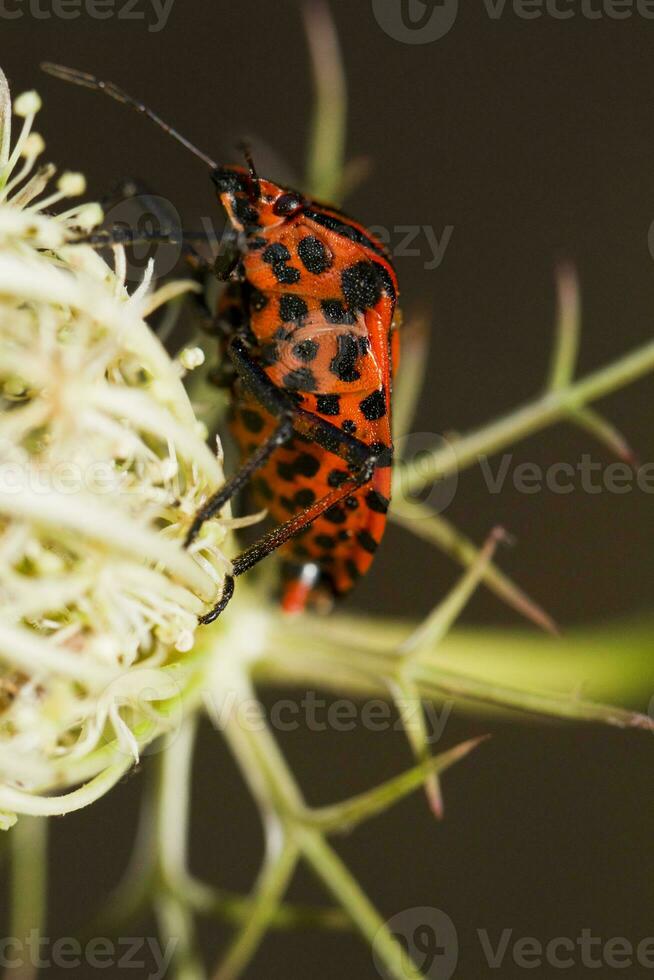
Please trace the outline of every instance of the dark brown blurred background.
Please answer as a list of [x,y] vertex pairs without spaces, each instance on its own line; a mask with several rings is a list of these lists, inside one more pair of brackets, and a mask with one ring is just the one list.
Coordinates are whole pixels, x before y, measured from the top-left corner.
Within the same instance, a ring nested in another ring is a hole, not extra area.
[[[491,19],[482,0],[466,0],[449,34],[429,44],[405,44],[381,30],[369,0],[332,3],[344,49],[350,92],[349,156],[369,155],[373,173],[346,204],[366,224],[454,227],[443,263],[434,271],[424,235],[417,242],[422,255],[397,259],[405,313],[427,308],[433,313],[428,378],[413,429],[419,432],[463,431],[532,397],[544,383],[552,340],[555,265],[566,258],[576,263],[582,283],[584,324],[580,371],[587,372],[652,337],[654,265],[647,236],[654,215],[654,22],[635,12],[628,18],[521,19],[507,3],[503,17]],[[652,742],[647,736],[588,728],[493,725],[455,716],[445,733],[448,741],[493,728],[496,738],[446,779],[447,821],[436,826],[419,794],[342,842],[342,851],[385,916],[413,906],[438,906],[456,922],[462,953],[456,977],[472,980],[494,974],[483,961],[475,930],[574,939],[585,926],[606,940],[621,935],[635,943],[652,933]],[[123,108],[40,75],[39,61],[49,59],[93,71],[140,95],[218,159],[233,160],[235,139],[250,134],[274,177],[302,173],[311,103],[310,70],[297,5],[288,0],[177,0],[165,29],[151,33],[143,20],[36,19],[26,3],[22,19],[0,19],[1,61],[15,93],[36,86],[47,102],[39,122],[51,159],[87,173],[92,197],[126,174],[142,177],[186,217],[216,213],[204,166]],[[651,494],[626,494],[489,494],[479,471],[464,474],[447,515],[478,541],[499,521],[516,536],[517,546],[502,556],[503,566],[565,626],[641,613],[651,607],[654,573]],[[142,775],[136,775],[91,810],[53,823],[51,936],[68,935],[117,879],[129,851]],[[216,883],[246,890],[257,868],[260,840],[256,814],[219,738],[207,730],[198,758],[193,849],[197,868]],[[337,800],[399,770],[410,758],[401,734],[298,732],[281,741],[312,802]],[[350,602],[360,611],[418,617],[456,580],[456,568],[402,530],[391,528],[373,571]],[[275,978],[376,977],[369,953],[355,937],[308,934],[270,937],[248,977]],[[603,406],[646,463],[654,457],[650,380],[612,397]],[[585,451],[607,464],[609,455],[579,432],[560,426],[515,447],[514,462],[577,462]],[[515,616],[482,591],[465,614],[468,624],[515,624]],[[202,933],[212,959],[224,933],[213,927]],[[304,876],[293,893],[317,901],[320,891]],[[573,976],[611,977],[615,970],[577,967]],[[507,957],[502,978],[524,975]],[[543,966],[538,977],[559,977],[561,970]],[[149,2],[137,7],[153,20]]]

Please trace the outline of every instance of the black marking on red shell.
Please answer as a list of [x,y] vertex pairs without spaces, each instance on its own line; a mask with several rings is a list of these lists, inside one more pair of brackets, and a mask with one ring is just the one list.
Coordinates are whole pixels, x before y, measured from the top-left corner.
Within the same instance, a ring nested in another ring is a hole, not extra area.
[[298,455],[293,464],[294,471],[297,475],[304,476],[308,478],[312,478],[316,476],[320,469],[320,462],[316,457],[309,453],[303,453]]
[[350,479],[351,474],[348,471],[335,469],[328,474],[327,481],[330,487],[335,488],[339,488]]
[[354,382],[360,379],[360,372],[356,369],[356,365],[359,354],[359,350],[356,338],[351,334],[342,334],[337,337],[338,354],[330,361],[330,371],[340,380],[344,382]]
[[307,339],[297,344],[293,347],[293,354],[297,359],[307,363],[313,361],[318,354],[319,346],[314,340]]
[[294,294],[285,294],[280,297],[279,304],[280,317],[283,323],[299,321],[308,314],[308,306],[303,298]]
[[294,497],[295,504],[300,508],[303,509],[312,505],[316,499],[316,495],[314,491],[309,488],[303,488],[298,490]]
[[372,535],[367,530],[363,529],[357,535],[357,540],[360,546],[367,552],[371,554],[375,553],[379,544]]
[[347,310],[340,299],[328,299],[321,301],[321,306],[324,316],[328,323],[338,325],[354,325],[356,322],[356,318],[352,312]]
[[376,513],[387,514],[390,502],[387,498],[374,489],[370,489],[366,495],[366,503],[369,509]]
[[341,274],[341,285],[346,302],[351,309],[358,310],[362,312],[375,306],[381,298],[382,284],[379,273],[379,264],[364,260],[345,268]]
[[298,256],[307,271],[312,274],[319,275],[329,269],[333,263],[332,258],[322,241],[314,236],[308,235],[301,240],[297,247]]
[[289,250],[284,244],[276,242],[269,245],[263,252],[261,257],[263,261],[271,266],[273,274],[280,284],[295,284],[299,281],[301,276],[300,271],[292,267],[287,264],[291,257]]
[[360,410],[364,417],[369,421],[375,421],[384,417],[387,411],[385,395],[383,390],[378,390],[360,401]]
[[325,511],[324,518],[329,522],[337,525],[346,523],[347,519],[346,513],[342,507],[338,505],[335,505]]
[[316,379],[312,371],[308,368],[300,368],[289,372],[282,378],[282,383],[285,388],[291,391],[301,391],[310,392],[315,391],[317,384]]
[[253,434],[258,434],[264,429],[264,419],[261,414],[252,409],[244,408],[241,411],[241,418],[247,431]]
[[336,416],[340,414],[340,396],[331,394],[333,395],[318,395],[316,401],[316,409],[318,413],[328,416]]

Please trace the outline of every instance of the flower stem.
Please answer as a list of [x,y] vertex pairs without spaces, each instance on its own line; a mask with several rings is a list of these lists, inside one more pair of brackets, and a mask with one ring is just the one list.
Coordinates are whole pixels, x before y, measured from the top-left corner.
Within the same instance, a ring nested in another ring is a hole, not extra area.
[[[9,935],[22,944],[35,932],[42,935],[45,923],[47,890],[47,822],[44,818],[23,816],[11,831],[12,859],[11,896],[11,922]],[[15,980],[33,980],[37,975],[37,966],[28,957],[16,968],[7,969],[6,977]]]
[[399,466],[394,484],[397,495],[409,495],[417,492],[435,481],[472,465],[482,457],[492,454],[558,421],[565,419],[582,407],[629,384],[654,370],[654,340],[620,358],[612,364],[593,373],[585,378],[555,390],[547,392],[533,401],[501,418],[435,451],[427,458],[423,453],[418,461]]

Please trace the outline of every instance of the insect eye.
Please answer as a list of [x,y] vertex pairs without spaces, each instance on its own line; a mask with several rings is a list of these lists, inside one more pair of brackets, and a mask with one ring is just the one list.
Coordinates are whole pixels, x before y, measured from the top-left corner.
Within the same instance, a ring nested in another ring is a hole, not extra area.
[[278,216],[286,216],[291,214],[301,208],[302,203],[299,197],[293,193],[286,193],[279,197],[274,206],[273,209],[274,214]]

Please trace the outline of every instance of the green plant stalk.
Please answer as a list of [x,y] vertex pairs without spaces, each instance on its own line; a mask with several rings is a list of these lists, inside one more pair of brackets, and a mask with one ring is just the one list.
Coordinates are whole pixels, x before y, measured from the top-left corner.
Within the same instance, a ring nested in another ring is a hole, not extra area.
[[312,0],[301,5],[313,68],[315,95],[313,115],[306,170],[308,192],[316,199],[336,202],[341,189],[344,167],[347,124],[347,92],[346,79],[338,37],[329,8],[325,0]]
[[[11,884],[11,918],[9,935],[22,943],[35,931],[42,935],[45,926],[47,894],[47,842],[48,828],[47,821],[41,817],[22,816],[11,830],[12,863]],[[16,968],[8,968],[5,975],[8,980],[34,980],[37,975],[37,967],[26,959]]]
[[248,965],[266,933],[270,927],[297,865],[299,850],[297,845],[293,840],[289,839],[284,842],[279,853],[265,863],[254,890],[248,919],[244,923],[215,972],[213,980],[236,980]]
[[596,697],[633,697],[653,688],[654,679],[646,658],[652,647],[644,631],[639,645],[632,648],[624,631],[620,636],[624,659],[617,655],[614,638],[606,638],[601,631],[583,631],[560,640],[520,631],[456,631],[444,638],[437,649],[422,650],[408,665],[396,651],[408,634],[406,625],[383,620],[366,623],[364,633],[351,618],[337,627],[315,623],[307,617],[300,631],[284,628],[283,639],[271,636],[267,656],[255,665],[254,678],[261,682],[307,686],[354,697],[388,699],[388,684],[407,675],[425,700],[453,699],[481,714],[493,707],[563,720],[592,721],[619,727],[653,728],[654,722],[646,715],[580,698],[577,693],[585,685]]
[[[246,727],[241,725],[237,712],[232,710],[224,724],[224,733],[258,802],[269,845],[269,863],[262,881],[264,888],[258,925],[268,926],[274,909],[282,899],[282,886],[295,865],[298,849],[328,889],[347,912],[356,928],[369,940],[375,940],[377,952],[394,980],[423,980],[419,972],[408,966],[402,948],[386,928],[383,921],[335,853],[324,840],[323,833],[304,824],[302,816],[307,812],[299,789],[267,725],[251,723]],[[229,662],[214,673],[213,682],[218,685],[217,694],[223,697],[230,692],[251,705],[253,692],[249,678],[235,662]],[[247,936],[247,927],[236,940],[239,945],[238,961],[232,959],[231,973],[221,974],[224,964],[218,964],[213,980],[236,980],[253,955],[262,936],[260,927]],[[278,842],[276,847],[270,844],[276,837]]]
[[336,899],[349,914],[362,935],[375,949],[377,955],[390,975],[397,980],[426,980],[404,951],[337,854],[318,832],[305,830],[296,833],[305,858]]
[[400,464],[394,482],[394,493],[400,496],[415,493],[434,482],[474,464],[482,457],[490,455],[558,421],[565,420],[590,403],[635,381],[654,370],[654,340],[585,378],[555,390],[548,390],[542,396],[488,425],[452,441],[450,445],[435,451],[429,456],[422,456],[419,463]]
[[155,814],[156,851],[158,863],[158,872],[155,878],[154,905],[164,943],[174,941],[175,947],[172,965],[175,980],[204,980],[205,972],[197,950],[193,914],[176,887],[177,880],[185,878],[189,812],[191,792],[191,770],[197,723],[195,715],[185,716],[180,731],[160,753],[157,759],[159,770],[159,788]]

